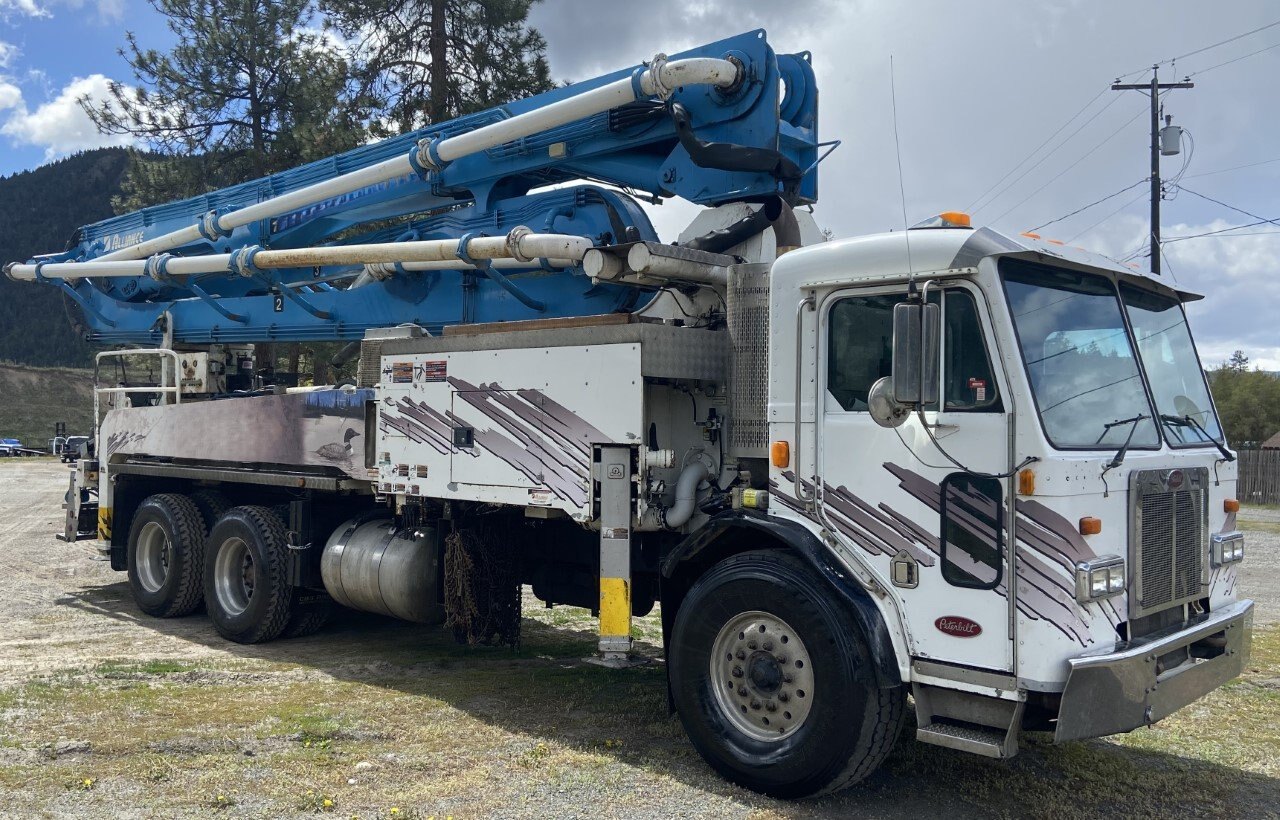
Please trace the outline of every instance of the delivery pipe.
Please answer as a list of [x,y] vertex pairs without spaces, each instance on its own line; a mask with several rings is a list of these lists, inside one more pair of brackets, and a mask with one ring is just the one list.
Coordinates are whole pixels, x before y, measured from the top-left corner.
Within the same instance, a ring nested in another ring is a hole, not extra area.
[[97,257],[102,260],[138,260],[216,235],[227,235],[236,228],[297,210],[329,198],[344,195],[378,183],[420,172],[441,170],[449,162],[651,96],[666,100],[678,87],[692,85],[732,86],[738,81],[739,67],[732,61],[714,58],[689,58],[669,61],[659,53],[647,67],[637,68],[632,75],[519,115],[451,137],[440,139],[422,139],[414,151],[223,214],[208,213],[200,223]]
[[[462,239],[454,239],[272,250],[245,250],[237,255],[225,254],[164,258],[163,264],[151,263],[169,276],[192,275],[225,272],[234,268],[243,275],[251,275],[254,269],[273,269],[323,265],[400,264],[411,270],[414,263],[435,263],[442,269],[469,267],[463,255],[475,260],[512,260],[511,267],[529,267],[541,258],[578,261],[593,247],[587,237],[559,234],[535,234],[522,225],[505,236],[469,238],[464,244]],[[10,265],[5,269],[11,279],[25,281],[36,280],[37,270],[43,277],[67,279],[135,277],[149,274],[149,260],[129,260],[113,261],[91,260],[86,262],[72,262]]]

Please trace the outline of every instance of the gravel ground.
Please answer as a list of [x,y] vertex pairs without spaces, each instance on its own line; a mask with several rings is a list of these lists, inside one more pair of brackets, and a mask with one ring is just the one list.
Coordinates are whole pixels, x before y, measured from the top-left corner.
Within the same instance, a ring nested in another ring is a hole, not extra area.
[[[1243,746],[1230,715],[1247,710],[1214,694],[1195,713],[1119,739],[1054,746],[1032,735],[1013,761],[996,762],[912,742],[910,725],[882,770],[861,786],[831,798],[795,803],[773,801],[732,786],[715,776],[691,749],[677,720],[667,714],[661,664],[618,672],[579,663],[593,648],[592,620],[579,610],[527,608],[522,652],[459,649],[438,630],[353,613],[310,638],[246,647],[221,641],[202,615],[170,620],[149,620],[134,608],[124,576],[97,559],[90,545],[58,542],[66,468],[53,462],[0,463],[0,692],[0,816],[169,817],[300,817],[326,813],[364,817],[914,817],[1064,817],[1273,816],[1280,803],[1280,740],[1271,724],[1252,746]],[[1265,510],[1240,516],[1250,538],[1242,588],[1260,601],[1260,621],[1274,622],[1280,612],[1280,513]],[[1280,673],[1267,655],[1238,695],[1276,699]],[[644,651],[656,656],[659,627],[653,616],[639,622]]]
[[1246,557],[1239,570],[1241,594],[1253,598],[1257,603],[1254,622],[1259,625],[1272,624],[1280,621],[1280,508],[1243,507],[1237,517],[1238,525],[1246,534]]

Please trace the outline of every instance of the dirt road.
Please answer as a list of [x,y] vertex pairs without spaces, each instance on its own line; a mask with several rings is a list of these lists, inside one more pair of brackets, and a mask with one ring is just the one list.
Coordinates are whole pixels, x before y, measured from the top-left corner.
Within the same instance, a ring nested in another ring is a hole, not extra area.
[[[1280,626],[1259,629],[1250,675],[1156,727],[1119,738],[1053,747],[1044,736],[1029,736],[1019,757],[1003,764],[912,742],[910,725],[883,770],[858,788],[829,799],[787,804],[739,790],[716,777],[692,751],[677,720],[668,716],[661,665],[615,673],[578,662],[593,649],[592,621],[580,610],[527,608],[522,652],[460,650],[439,630],[350,613],[312,638],[247,647],[220,641],[202,615],[163,621],[144,617],[133,606],[124,577],[96,559],[91,546],[57,541],[66,468],[51,462],[0,463],[0,816],[298,817],[330,812],[341,817],[894,817],[931,815],[951,818],[1017,816],[1070,817],[1268,816],[1280,802]],[[1260,600],[1259,623],[1274,623],[1280,613],[1280,524],[1265,511],[1241,519],[1250,528],[1243,589]],[[639,624],[656,656],[658,625],[652,617]]]

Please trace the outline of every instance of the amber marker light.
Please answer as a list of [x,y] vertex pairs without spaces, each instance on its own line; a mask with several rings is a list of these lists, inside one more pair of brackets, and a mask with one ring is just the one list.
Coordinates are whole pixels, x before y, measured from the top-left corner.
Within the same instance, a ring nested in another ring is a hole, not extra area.
[[1237,513],[1240,509],[1240,504],[1237,499],[1229,498],[1224,500],[1223,505],[1225,513]]
[[1102,523],[1100,519],[1092,516],[1086,516],[1079,519],[1079,532],[1083,535],[1096,535],[1101,533],[1102,529]]
[[790,453],[789,442],[785,441],[775,441],[771,443],[770,453],[773,466],[781,468],[786,468],[790,462]]
[[1028,468],[1021,470],[1018,474],[1018,494],[1026,496],[1034,495],[1035,491],[1035,475],[1033,470]]

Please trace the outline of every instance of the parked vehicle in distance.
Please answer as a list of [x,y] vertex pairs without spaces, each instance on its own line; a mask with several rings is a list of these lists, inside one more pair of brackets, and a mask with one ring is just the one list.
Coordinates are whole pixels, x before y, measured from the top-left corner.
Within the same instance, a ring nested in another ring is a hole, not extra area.
[[87,450],[88,436],[69,436],[66,439],[61,452],[59,455],[62,462],[67,463],[73,463],[88,455]]

